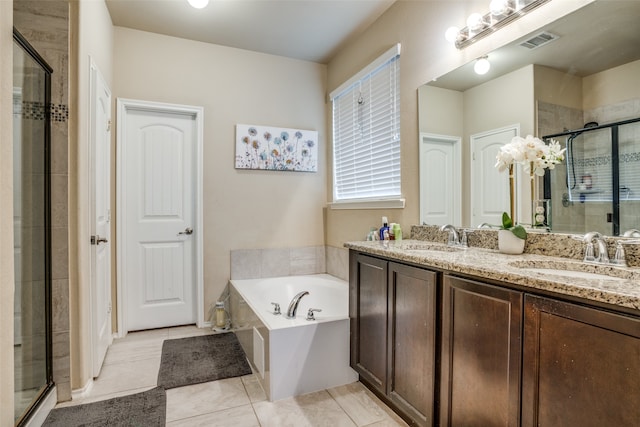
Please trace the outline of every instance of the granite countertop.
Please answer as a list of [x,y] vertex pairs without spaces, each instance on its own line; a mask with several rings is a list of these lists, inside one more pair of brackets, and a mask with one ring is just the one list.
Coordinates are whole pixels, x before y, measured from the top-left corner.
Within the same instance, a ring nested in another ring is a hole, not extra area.
[[[575,259],[527,253],[520,255],[505,255],[494,249],[472,247],[468,249],[452,248],[438,242],[419,240],[404,240],[400,241],[362,241],[345,243],[345,247],[365,253],[382,256],[390,259],[418,264],[429,267],[510,283],[528,288],[551,292],[633,309],[640,315],[640,269],[615,266],[606,266],[587,264]],[[536,271],[541,268],[568,270],[582,272],[601,273],[606,272],[612,278],[582,278]]]

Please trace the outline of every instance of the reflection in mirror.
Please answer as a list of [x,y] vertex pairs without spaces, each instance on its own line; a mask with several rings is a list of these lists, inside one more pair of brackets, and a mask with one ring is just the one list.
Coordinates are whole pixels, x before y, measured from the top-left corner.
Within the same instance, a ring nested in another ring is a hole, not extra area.
[[[483,136],[511,127],[518,129],[518,134],[539,136],[559,134],[568,130],[584,128],[587,123],[594,121],[601,125],[640,117],[640,85],[636,84],[640,71],[640,26],[636,22],[640,12],[640,1],[608,1],[596,0],[571,14],[489,54],[491,69],[485,76],[473,74],[473,62],[419,88],[419,111],[421,167],[425,161],[422,146],[426,135],[435,135],[442,139],[461,140],[461,158],[460,179],[462,183],[459,225],[475,227],[480,224],[476,218],[479,209],[485,209],[492,219],[484,222],[499,224],[501,212],[509,210],[504,200],[490,200],[499,190],[494,181],[485,179],[487,175],[475,173],[480,169],[492,171],[496,156],[490,150],[480,151],[474,142]],[[608,216],[599,212],[578,221],[571,220],[571,214],[559,210],[564,208],[561,195],[559,201],[552,200],[550,218],[552,231],[578,233],[595,230],[608,234],[615,232]],[[528,179],[522,171],[517,173],[516,214],[519,223],[530,223],[532,201]],[[429,211],[430,200],[423,200],[442,180],[421,180],[421,222],[436,223],[425,218],[423,213]],[[623,203],[620,216],[620,234],[629,228],[640,228],[639,220],[626,215]],[[635,134],[626,144],[630,160],[640,150],[640,134]],[[532,42],[543,32],[558,36],[549,43],[530,49]],[[566,188],[566,165],[560,165],[552,178]],[[594,147],[611,149],[611,143],[603,138],[589,144]],[[543,197],[543,185],[541,179],[536,187],[537,193]],[[508,186],[507,176],[503,173],[500,186]],[[637,168],[640,164],[629,161],[626,167]],[[492,149],[496,152],[501,144],[496,140]],[[564,137],[557,139],[564,145],[567,141]]]
[[547,136],[545,139],[555,138],[566,147],[566,160],[563,165],[547,173],[544,180],[544,198],[552,201],[550,206],[555,206],[553,218],[553,228],[568,232],[580,232],[590,230],[609,235],[621,235],[624,231],[638,228],[640,219],[640,117],[630,120],[602,125],[592,121],[584,128]]

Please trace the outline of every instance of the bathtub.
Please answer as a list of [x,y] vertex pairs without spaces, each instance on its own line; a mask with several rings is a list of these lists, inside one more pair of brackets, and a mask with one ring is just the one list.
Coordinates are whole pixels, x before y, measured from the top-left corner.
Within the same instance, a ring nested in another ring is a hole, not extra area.
[[[232,326],[268,398],[272,401],[355,382],[359,378],[349,365],[348,283],[327,274],[303,276],[290,276],[274,278],[238,280],[230,280],[230,313]],[[286,314],[289,303],[294,296],[303,291],[308,291],[309,295],[304,296],[300,301],[295,319],[287,319]],[[311,321],[305,319],[310,308],[322,309],[315,313],[315,320]],[[275,316],[272,301],[280,305],[282,314]]]

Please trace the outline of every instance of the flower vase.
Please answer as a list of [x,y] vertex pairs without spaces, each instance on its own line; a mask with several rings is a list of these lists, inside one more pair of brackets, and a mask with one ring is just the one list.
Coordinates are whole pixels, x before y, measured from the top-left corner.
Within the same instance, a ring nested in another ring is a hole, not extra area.
[[508,254],[522,254],[524,250],[525,243],[525,239],[521,239],[513,234],[510,230],[498,230],[498,248],[501,253]]

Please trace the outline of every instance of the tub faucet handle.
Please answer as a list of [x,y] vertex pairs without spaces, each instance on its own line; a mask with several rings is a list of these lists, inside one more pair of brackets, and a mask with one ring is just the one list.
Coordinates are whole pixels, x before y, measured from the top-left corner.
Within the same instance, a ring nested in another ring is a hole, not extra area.
[[281,313],[281,311],[279,303],[272,302],[270,303],[274,306],[273,311],[274,309],[273,314],[276,315],[280,315]]
[[315,308],[309,308],[308,311],[307,315],[306,320],[311,321],[316,320],[314,314],[314,312],[320,312],[323,310]]

